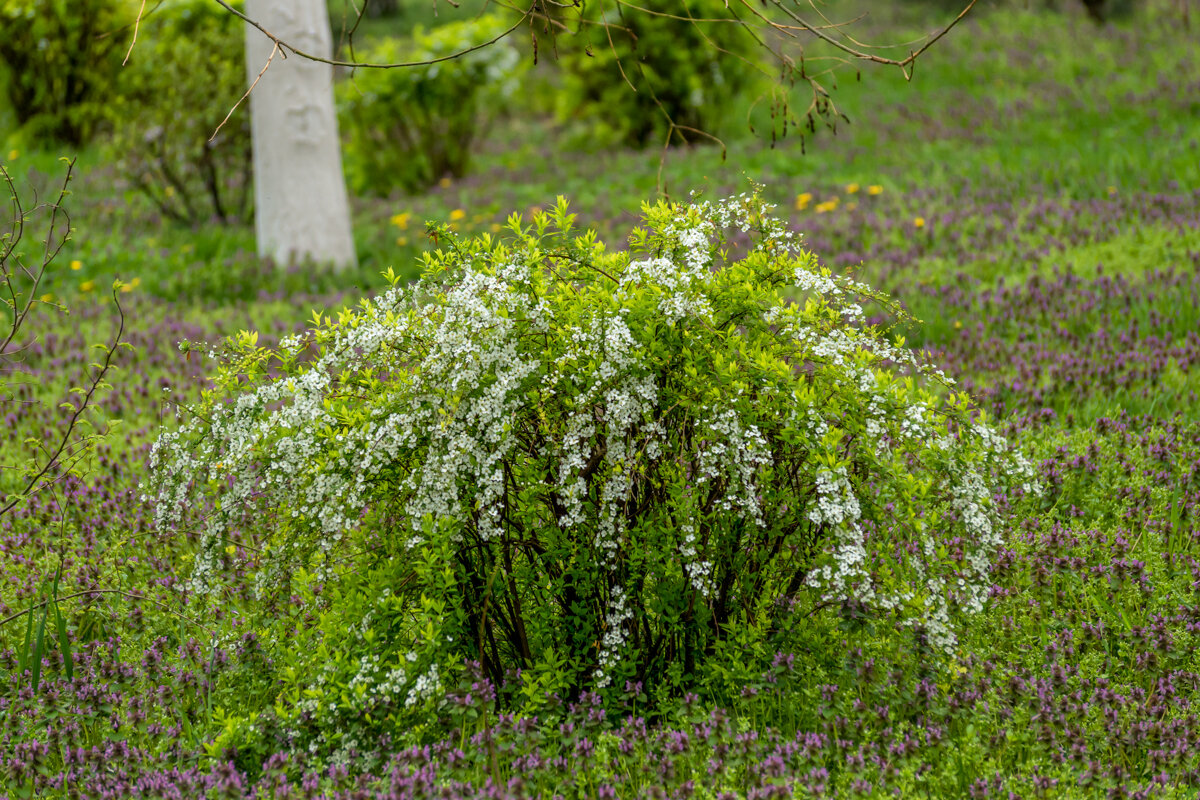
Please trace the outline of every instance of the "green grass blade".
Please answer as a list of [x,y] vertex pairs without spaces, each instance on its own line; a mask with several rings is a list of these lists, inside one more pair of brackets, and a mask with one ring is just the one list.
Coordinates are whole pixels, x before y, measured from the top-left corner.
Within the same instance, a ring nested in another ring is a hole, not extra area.
[[49,611],[49,603],[47,602],[43,609],[42,617],[39,623],[33,648],[31,669],[32,673],[32,689],[36,693],[40,684],[41,663],[43,651],[45,629]]
[[23,675],[28,666],[32,631],[32,620],[34,612],[34,607],[31,607],[27,613],[26,617],[27,621],[26,630],[22,646],[18,656],[18,674]]
[[55,611],[58,640],[64,663],[65,673],[68,681],[73,680],[73,658],[66,627],[65,621],[56,603],[55,604]]

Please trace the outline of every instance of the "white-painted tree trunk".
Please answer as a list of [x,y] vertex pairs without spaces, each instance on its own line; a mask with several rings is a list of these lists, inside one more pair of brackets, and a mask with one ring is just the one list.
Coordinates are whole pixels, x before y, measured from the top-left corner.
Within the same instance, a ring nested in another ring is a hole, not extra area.
[[[281,267],[294,260],[310,259],[342,268],[356,263],[333,98],[332,67],[295,56],[286,59],[278,52],[250,95],[254,167],[256,236],[259,255],[273,257]],[[332,40],[325,0],[246,0],[245,13],[274,35],[304,51],[329,57]],[[255,80],[272,52],[273,42],[256,29],[246,25],[246,52],[249,81]]]

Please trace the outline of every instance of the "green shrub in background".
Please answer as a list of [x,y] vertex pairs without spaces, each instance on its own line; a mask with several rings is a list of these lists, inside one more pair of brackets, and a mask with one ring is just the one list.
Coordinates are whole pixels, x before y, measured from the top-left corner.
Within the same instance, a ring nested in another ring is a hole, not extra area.
[[[588,139],[594,143],[639,146],[664,143],[670,123],[712,134],[726,123],[732,103],[760,77],[757,65],[763,54],[752,35],[737,24],[724,0],[690,0],[685,4],[657,1],[635,4],[637,8],[588,0],[570,26],[579,28],[576,36],[559,38],[564,79],[558,107],[559,118],[565,121],[581,119],[587,123]],[[679,131],[686,141],[704,141],[692,131]],[[699,22],[692,20],[727,20]]]
[[0,58],[7,70],[7,98],[17,122],[30,140],[50,139],[75,146],[88,142],[104,118],[104,105],[115,93],[117,74],[132,33],[137,4],[127,0],[0,0]]
[[[972,12],[995,11],[1021,9],[1031,11],[1046,11],[1059,12],[1071,6],[1081,9],[1097,23],[1126,19],[1134,14],[1137,8],[1137,0],[980,0]],[[920,0],[920,2],[934,6],[944,13],[958,13],[968,4],[965,0]]]
[[[614,700],[633,681],[657,698],[695,686],[706,661],[734,651],[741,661],[792,647],[796,619],[823,601],[911,626],[942,652],[954,647],[954,616],[981,608],[989,586],[989,556],[1002,537],[992,492],[1012,480],[1030,490],[1030,467],[966,410],[966,399],[940,387],[943,377],[863,321],[861,302],[890,302],[868,287],[824,270],[757,198],[743,196],[720,204],[649,206],[627,252],[610,252],[591,235],[574,236],[564,202],[528,227],[514,217],[507,245],[488,237],[461,243],[439,228],[447,249],[426,255],[427,275],[413,287],[400,286],[265,350],[250,332],[231,343],[193,420],[159,438],[149,462],[159,527],[170,530],[203,496],[212,501],[192,580],[197,592],[219,588],[230,532],[258,519],[266,540],[256,557],[264,597],[308,594],[325,636],[297,648],[302,629],[281,634],[291,651],[315,654],[283,677],[297,706],[272,711],[329,735],[355,720],[400,738],[439,711],[465,660],[475,660],[496,686],[519,668],[523,681],[503,703],[536,709],[553,692],[565,698],[592,689]],[[726,256],[723,231],[745,232],[750,242],[740,257]]]
[[252,159],[249,114],[242,108],[225,122],[213,142],[209,139],[246,89],[242,26],[212,0],[166,0],[142,21],[138,40],[129,62],[120,73],[120,95],[108,107],[114,132],[107,154],[127,180],[153,202],[165,216],[175,221],[193,223],[211,220],[242,221],[250,214]]
[[[414,193],[447,176],[462,177],[467,171],[473,146],[516,90],[522,69],[520,56],[506,39],[465,56],[424,66],[389,69],[360,69],[339,83],[337,92],[344,145],[344,163],[350,185],[356,191],[383,195],[397,188]],[[383,39],[367,50],[356,50],[355,57],[363,62],[388,63],[425,61],[444,57],[490,40],[509,27],[498,15],[487,15],[474,20],[450,23],[427,32],[419,29],[411,39]]]

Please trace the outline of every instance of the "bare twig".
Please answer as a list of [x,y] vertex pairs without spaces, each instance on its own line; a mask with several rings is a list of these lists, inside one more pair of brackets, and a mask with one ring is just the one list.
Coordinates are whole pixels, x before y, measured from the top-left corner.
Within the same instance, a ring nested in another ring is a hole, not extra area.
[[0,620],[0,627],[34,612],[52,602],[59,602],[87,596],[102,594],[115,594],[126,598],[149,602],[182,620],[198,627],[215,637],[215,632],[201,623],[177,611],[166,604],[146,595],[119,589],[90,589],[55,598],[48,598],[27,608]]
[[247,99],[269,67],[273,59],[277,53],[281,52],[281,48],[278,40],[274,45],[263,67],[242,97],[237,101],[213,132],[208,141],[213,142],[219,132],[239,106]]
[[122,62],[122,66],[125,66],[131,56],[137,41],[140,28],[140,23],[145,12],[146,0],[141,0],[139,11],[135,19],[133,33],[131,41],[125,57]]
[[456,59],[490,46],[505,38],[512,33],[531,17],[532,10],[525,11],[520,19],[507,29],[489,40],[445,56],[413,62],[379,63],[350,61],[328,58],[299,49],[268,30],[260,23],[233,7],[225,0],[213,0],[230,13],[258,30],[270,39],[286,58],[290,53],[311,61],[342,67],[376,69],[386,69],[424,66]]

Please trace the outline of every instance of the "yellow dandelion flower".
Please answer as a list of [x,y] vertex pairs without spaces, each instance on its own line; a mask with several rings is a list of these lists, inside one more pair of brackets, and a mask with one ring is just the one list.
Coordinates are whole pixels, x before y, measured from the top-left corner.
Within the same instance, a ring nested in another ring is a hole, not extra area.
[[448,177],[443,177],[439,182],[439,186],[443,188],[447,188],[451,186],[453,181]]
[[450,212],[449,218],[453,222],[457,222],[463,220],[467,216],[466,212],[462,209],[455,209]]
[[917,228],[924,228],[926,223],[924,217],[918,216],[913,219],[913,225]]
[[8,161],[12,161],[17,159],[19,155],[19,151],[17,149],[13,149],[8,152],[7,159]]
[[817,213],[824,213],[832,211],[836,209],[841,201],[836,197],[820,203],[814,208]]
[[808,192],[805,192],[797,195],[795,202],[795,210],[805,210],[810,204],[813,198],[812,194]]
[[399,246],[407,246],[409,240],[407,236],[401,236],[396,239],[396,244]]
[[391,224],[402,230],[407,229],[411,214],[408,212],[402,212],[394,215],[390,218]]
[[867,190],[869,195],[880,195],[883,191],[883,186],[875,184],[877,185],[870,185]]
[[955,320],[952,326],[956,329],[960,329],[962,328],[962,324],[961,320]]
[[71,270],[76,271],[80,270],[82,267],[82,262],[79,260],[72,260],[69,265]]
[[140,277],[134,277],[131,281],[129,285],[134,288],[139,287],[141,282]]
[[96,284],[94,280],[90,280],[83,282],[80,286],[81,291],[86,292],[90,292],[94,289]]
[[846,193],[850,194],[854,194],[858,192],[861,186],[856,182],[851,182],[845,186]]
[[121,283],[119,290],[123,293],[129,293],[133,291],[134,287],[132,283]]

